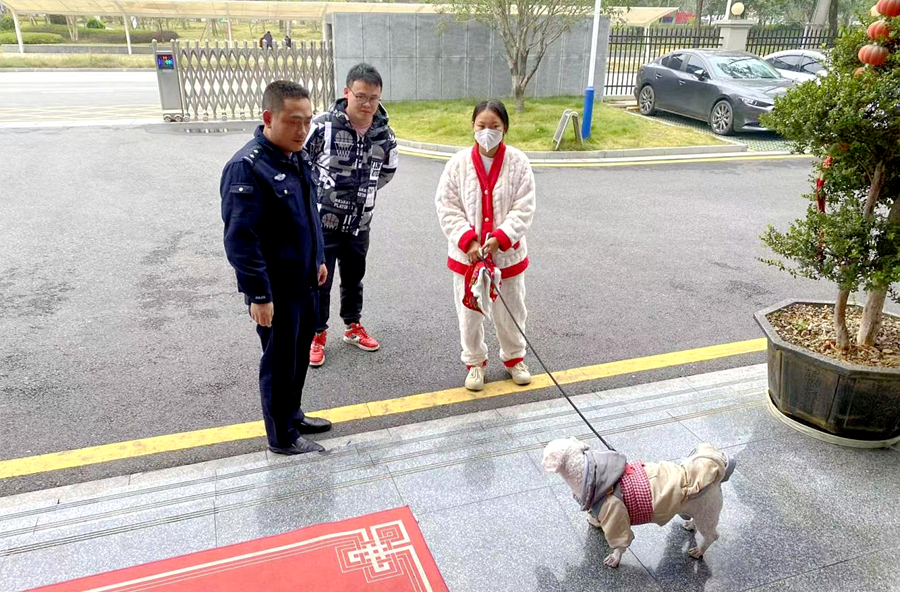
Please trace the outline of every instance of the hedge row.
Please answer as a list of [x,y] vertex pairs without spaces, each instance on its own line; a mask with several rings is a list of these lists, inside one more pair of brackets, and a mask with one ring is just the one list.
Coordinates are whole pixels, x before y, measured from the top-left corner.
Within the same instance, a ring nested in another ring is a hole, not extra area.
[[[125,44],[127,40],[124,31],[79,28],[79,42],[88,41],[103,44]],[[149,30],[132,30],[130,34],[132,43],[149,43],[154,39],[161,42],[179,38],[178,32]],[[65,26],[44,25],[35,27],[28,27],[24,30],[34,33],[48,33],[61,35],[68,40],[69,36],[68,31]]]
[[[49,33],[37,33],[30,32],[22,34],[24,44],[55,44],[62,43],[63,39],[60,35]],[[0,34],[0,44],[17,44],[18,41],[15,33],[4,32]]]

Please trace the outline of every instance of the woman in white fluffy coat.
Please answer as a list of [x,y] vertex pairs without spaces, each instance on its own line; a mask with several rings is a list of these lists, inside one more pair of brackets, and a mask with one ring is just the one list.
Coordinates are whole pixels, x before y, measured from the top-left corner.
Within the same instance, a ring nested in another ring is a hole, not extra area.
[[489,355],[484,338],[483,314],[463,305],[467,285],[465,273],[483,257],[495,264],[502,274],[500,293],[513,315],[499,301],[491,308],[500,346],[500,358],[513,380],[519,385],[530,384],[531,376],[525,363],[526,341],[516,328],[515,322],[524,330],[526,317],[524,273],[529,263],[525,236],[531,225],[535,208],[534,176],[528,158],[520,151],[502,142],[509,128],[508,112],[501,101],[492,100],[480,103],[473,113],[473,126],[476,142],[473,148],[460,151],[452,157],[444,169],[436,195],[436,205],[440,224],[449,244],[447,266],[453,273],[454,295],[461,337],[462,361],[468,368],[465,387],[476,392],[484,387],[484,369]]

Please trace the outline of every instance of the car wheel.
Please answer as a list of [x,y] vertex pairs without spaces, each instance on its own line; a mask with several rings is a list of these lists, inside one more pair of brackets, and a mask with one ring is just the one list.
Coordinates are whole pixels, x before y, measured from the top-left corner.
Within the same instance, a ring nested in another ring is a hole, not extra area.
[[721,100],[714,105],[709,118],[709,124],[713,132],[718,135],[731,135],[734,131],[734,114],[732,105],[726,100]]
[[656,103],[655,92],[652,86],[648,84],[641,89],[639,96],[639,105],[640,113],[647,116],[656,114]]

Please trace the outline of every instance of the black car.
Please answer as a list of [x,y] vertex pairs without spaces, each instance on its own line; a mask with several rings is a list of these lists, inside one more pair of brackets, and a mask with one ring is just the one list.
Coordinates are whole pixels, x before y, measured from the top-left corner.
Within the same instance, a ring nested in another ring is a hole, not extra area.
[[794,82],[781,76],[777,70],[756,55],[741,51],[691,49],[674,51],[642,67],[636,78],[634,93],[642,114],[651,115],[659,110],[707,121],[715,134],[728,135],[735,131],[762,130],[758,117],[772,109],[775,97],[785,92]]

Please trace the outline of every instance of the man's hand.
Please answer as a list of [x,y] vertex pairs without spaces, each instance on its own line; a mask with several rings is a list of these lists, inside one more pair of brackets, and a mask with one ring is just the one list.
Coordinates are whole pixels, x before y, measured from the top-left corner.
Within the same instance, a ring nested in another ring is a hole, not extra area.
[[493,237],[489,237],[484,246],[483,250],[485,254],[492,254],[500,249],[500,245],[499,240]]
[[251,303],[250,307],[250,317],[259,325],[265,327],[271,327],[274,314],[274,304],[271,302],[262,304]]
[[326,283],[328,276],[328,272],[327,268],[325,264],[321,264],[318,271],[318,286],[322,286]]
[[476,240],[472,240],[468,245],[466,254],[469,261],[472,266],[479,261],[480,255],[481,247],[480,243]]

